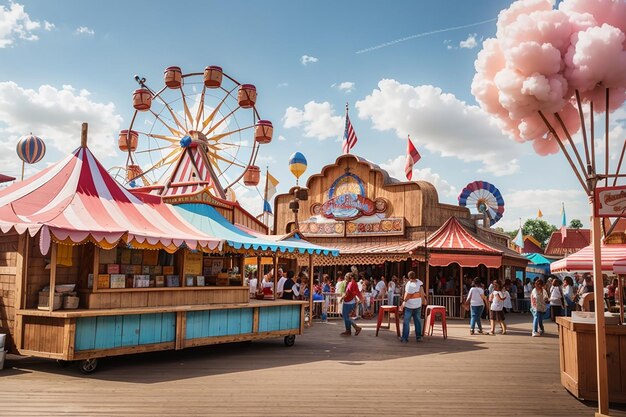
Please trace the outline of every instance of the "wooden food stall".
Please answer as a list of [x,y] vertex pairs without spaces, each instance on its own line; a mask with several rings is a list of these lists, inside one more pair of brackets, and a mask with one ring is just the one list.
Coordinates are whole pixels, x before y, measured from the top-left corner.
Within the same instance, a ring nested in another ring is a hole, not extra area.
[[243,280],[244,255],[276,255],[280,252],[323,253],[320,247],[299,247],[295,244],[273,245],[258,238],[257,244],[236,249],[220,237],[208,234],[196,228],[157,196],[131,194],[110,177],[86,146],[86,126],[84,126],[82,146],[65,159],[30,178],[0,191],[0,333],[8,333],[8,348],[13,353],[70,361],[81,360],[80,370],[88,374],[97,368],[97,359],[101,357],[284,336],[286,345],[292,345],[304,326],[304,301],[249,301],[249,290]]
[[[584,322],[577,322],[576,318],[568,317],[558,317],[560,361],[561,377],[561,383],[568,391],[581,400],[597,400],[595,329],[593,318],[593,313],[585,313],[590,317]],[[607,317],[606,332],[606,345],[608,372],[609,401],[613,403],[626,403],[626,325],[611,324]]]

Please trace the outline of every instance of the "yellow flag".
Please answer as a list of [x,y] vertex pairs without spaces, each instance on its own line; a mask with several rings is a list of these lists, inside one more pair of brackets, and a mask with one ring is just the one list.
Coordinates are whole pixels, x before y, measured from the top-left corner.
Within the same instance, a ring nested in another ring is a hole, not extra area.
[[542,218],[543,216],[543,215],[540,209],[538,211],[537,218]]

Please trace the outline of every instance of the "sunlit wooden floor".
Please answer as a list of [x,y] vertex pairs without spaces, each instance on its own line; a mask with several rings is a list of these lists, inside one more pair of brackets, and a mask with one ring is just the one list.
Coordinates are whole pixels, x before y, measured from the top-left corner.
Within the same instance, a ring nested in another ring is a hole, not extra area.
[[[342,323],[338,321],[316,324],[290,348],[284,347],[282,339],[113,358],[101,362],[99,370],[91,376],[82,376],[76,367],[61,368],[53,361],[31,358],[11,357],[0,375],[0,416],[44,416],[61,415],[100,416],[243,415],[300,416],[304,415],[451,416],[587,416],[594,414],[595,404],[579,402],[560,386],[559,379],[558,338],[555,324],[547,324],[547,334],[539,338],[530,338],[530,315],[507,315],[510,326],[507,336],[469,335],[467,322],[449,321],[449,340],[436,335],[417,345],[412,335],[409,344],[400,344],[393,330],[384,330],[375,338],[375,321],[363,321],[364,331],[357,337],[341,337]],[[612,409],[610,414],[626,416],[626,407],[620,410]]]

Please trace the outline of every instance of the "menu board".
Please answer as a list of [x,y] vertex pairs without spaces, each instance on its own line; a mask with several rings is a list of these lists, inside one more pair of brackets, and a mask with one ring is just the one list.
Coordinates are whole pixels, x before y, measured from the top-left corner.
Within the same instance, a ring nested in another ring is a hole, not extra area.
[[184,264],[184,275],[202,275],[202,262],[203,256],[202,252],[197,252],[185,251]]

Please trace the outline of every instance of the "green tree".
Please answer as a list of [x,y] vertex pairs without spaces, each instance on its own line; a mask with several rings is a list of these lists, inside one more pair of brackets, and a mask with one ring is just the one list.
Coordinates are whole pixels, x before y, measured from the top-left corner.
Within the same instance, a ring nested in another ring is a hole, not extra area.
[[583,226],[582,222],[578,219],[572,219],[570,223],[569,227],[575,229],[581,229]]
[[542,247],[545,247],[546,242],[553,232],[557,230],[557,227],[546,222],[546,221],[538,219],[529,219],[523,224],[522,230],[524,235],[530,235],[534,238],[541,243]]

